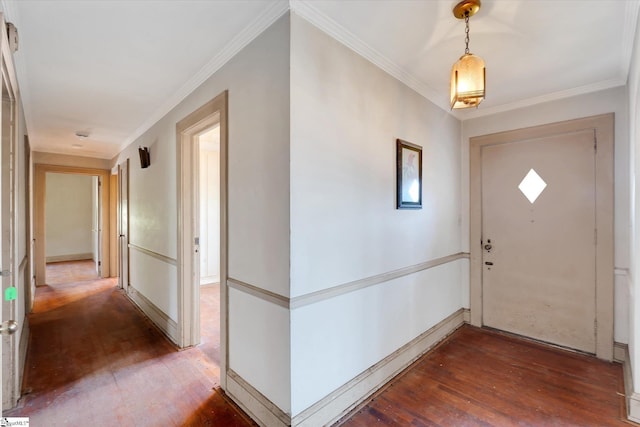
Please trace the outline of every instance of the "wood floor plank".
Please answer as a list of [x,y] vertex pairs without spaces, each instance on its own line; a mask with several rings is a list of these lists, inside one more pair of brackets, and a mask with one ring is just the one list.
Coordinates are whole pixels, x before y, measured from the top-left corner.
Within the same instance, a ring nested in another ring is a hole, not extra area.
[[423,357],[376,395],[374,399],[336,424],[343,426],[383,425],[472,426],[627,426],[634,425],[625,419],[625,415],[621,365],[614,363],[608,363],[587,355],[567,351],[494,331],[464,326],[438,347]]
[[[37,289],[35,309],[30,315],[31,333],[24,383],[25,395],[16,409],[5,412],[4,416],[29,416],[33,425],[62,426],[247,426],[256,425],[218,388],[219,362],[219,302],[219,286],[201,287],[203,316],[209,315],[202,327],[202,345],[178,352],[117,288],[115,280],[96,279],[93,262],[80,263],[56,263],[46,285]],[[565,351],[493,331],[464,326],[395,380],[366,405],[337,424],[354,427],[369,426],[459,427],[474,426],[632,426],[625,418],[621,365],[604,362],[589,356]]]
[[37,287],[34,309],[29,316],[31,332],[23,385],[24,395],[17,408],[5,412],[4,416],[28,416],[33,426],[191,426],[252,426],[256,425],[238,407],[225,397],[218,384],[219,366],[219,307],[219,288],[211,287],[202,290],[202,323],[203,345],[179,351],[153,326],[118,288],[115,279],[96,279],[94,262],[68,262],[48,265],[46,286]]

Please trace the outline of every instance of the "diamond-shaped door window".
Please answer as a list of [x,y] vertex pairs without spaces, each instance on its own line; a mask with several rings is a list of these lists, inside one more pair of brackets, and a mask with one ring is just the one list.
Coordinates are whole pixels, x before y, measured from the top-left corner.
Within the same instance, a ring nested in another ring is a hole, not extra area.
[[521,182],[518,187],[527,199],[533,204],[547,186],[546,182],[539,176],[534,169],[530,169],[530,170]]

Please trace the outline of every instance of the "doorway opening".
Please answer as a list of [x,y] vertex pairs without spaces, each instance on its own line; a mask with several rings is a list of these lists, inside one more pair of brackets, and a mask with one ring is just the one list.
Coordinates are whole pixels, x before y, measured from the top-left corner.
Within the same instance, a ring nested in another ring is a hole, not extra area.
[[[110,277],[110,223],[109,218],[110,202],[110,171],[106,170],[40,164],[35,164],[34,202],[35,266],[36,285],[41,286],[46,284],[46,262],[88,259],[94,260],[96,277]],[[80,223],[66,224],[67,232],[72,236],[59,236],[57,230],[47,224],[52,218],[48,213],[53,212],[53,218],[60,217],[55,220],[64,222],[73,215],[68,203],[84,199],[82,208],[78,206],[77,210],[82,210],[84,227],[72,227]],[[75,191],[81,191],[80,187],[84,186],[84,197],[80,197],[75,193],[65,196],[64,185],[72,185]],[[49,191],[54,197],[48,197]],[[85,245],[73,245],[80,242]],[[50,230],[53,234],[47,235]]]
[[118,165],[117,182],[117,195],[113,198],[117,200],[117,251],[118,255],[117,264],[117,275],[119,279],[119,287],[128,293],[130,281],[129,266],[129,261],[130,257],[129,252],[129,161],[128,157],[125,161]]
[[199,249],[200,321],[200,344],[204,353],[215,363],[219,365],[220,337],[220,200],[220,126],[218,122],[211,128],[198,135],[196,140],[199,171],[198,175],[197,192],[198,218],[196,228],[199,228]]
[[[48,267],[54,263],[65,263],[70,266],[72,262],[82,261],[84,271],[90,263],[94,274],[91,280],[102,276],[102,259],[100,227],[100,184],[98,176],[49,172],[46,174],[45,209],[45,261]],[[44,281],[48,283],[49,275],[52,270],[47,268]]]
[[178,184],[178,270],[179,308],[178,317],[179,345],[184,348],[203,343],[203,350],[219,367],[221,388],[226,389],[227,331],[226,313],[227,305],[226,274],[227,270],[227,174],[227,91],[223,93],[178,122],[176,127]]

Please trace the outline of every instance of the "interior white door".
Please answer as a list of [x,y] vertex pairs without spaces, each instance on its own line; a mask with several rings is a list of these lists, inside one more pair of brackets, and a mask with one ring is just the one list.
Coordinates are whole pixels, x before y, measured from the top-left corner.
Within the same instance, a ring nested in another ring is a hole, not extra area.
[[118,170],[118,200],[119,214],[118,218],[119,232],[119,286],[127,291],[129,284],[129,247],[128,249],[129,219],[128,203],[129,195],[129,159],[119,165]]
[[[3,146],[0,150],[0,192],[2,203],[0,210],[0,227],[3,229],[0,237],[0,255],[1,261],[0,270],[4,270],[7,264],[4,264],[8,245],[4,238],[6,238],[5,229],[7,217],[5,210],[5,200],[9,199],[10,192],[7,187],[8,177],[7,171],[9,167],[7,163],[8,154],[5,145],[9,147],[10,143],[4,144],[4,131],[2,137]],[[0,340],[0,379],[1,388],[0,386],[0,411],[4,408],[8,408],[12,406],[4,401],[8,397],[6,387],[11,384],[12,371],[11,360],[11,342],[10,337],[2,336]],[[8,284],[3,273],[2,280],[2,292],[0,296],[3,300],[0,304],[0,320],[4,321],[7,316],[10,312],[10,304],[6,302],[4,296],[5,288]],[[6,113],[4,101],[0,110],[0,117],[5,117]],[[2,121],[3,126],[5,121]],[[11,390],[9,390],[9,397]]]
[[595,138],[593,129],[542,138],[492,145],[482,146],[482,236],[483,252],[482,297],[484,325],[583,351],[596,353],[596,277]]
[[[2,232],[0,251],[1,255],[2,285],[2,312],[2,319],[5,323],[15,318],[15,299],[9,301],[5,296],[9,288],[15,289],[15,248],[14,244],[15,216],[15,161],[14,114],[14,103],[12,94],[7,86],[3,71],[2,86],[2,107],[0,111],[0,118],[2,138],[1,161],[1,185],[2,196],[0,220]],[[17,346],[15,340],[15,335],[2,335],[2,406],[8,408],[13,407],[17,400],[19,391],[17,381]]]

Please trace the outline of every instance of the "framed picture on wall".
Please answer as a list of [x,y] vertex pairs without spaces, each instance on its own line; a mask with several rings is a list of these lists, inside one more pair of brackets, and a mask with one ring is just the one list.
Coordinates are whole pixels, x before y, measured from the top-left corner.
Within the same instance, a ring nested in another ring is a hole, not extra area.
[[396,161],[397,183],[396,200],[397,198],[397,209],[422,209],[422,147],[400,139],[396,139]]

